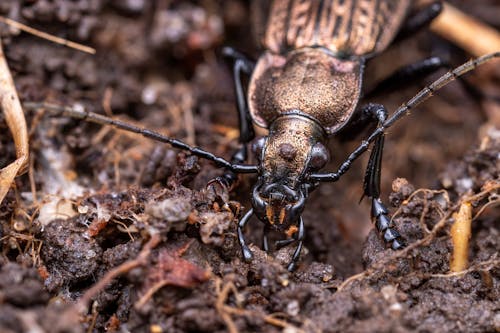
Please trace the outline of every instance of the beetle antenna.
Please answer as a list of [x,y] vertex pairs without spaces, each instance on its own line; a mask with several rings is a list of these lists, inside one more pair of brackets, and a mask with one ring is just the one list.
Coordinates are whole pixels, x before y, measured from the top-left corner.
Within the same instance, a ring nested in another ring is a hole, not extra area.
[[152,139],[156,141],[168,144],[175,148],[187,151],[194,155],[215,163],[218,167],[222,167],[230,170],[236,173],[254,173],[258,172],[258,166],[254,165],[250,165],[234,164],[221,157],[215,155],[200,148],[191,146],[184,142],[164,135],[154,131],[136,126],[126,122],[115,119],[99,114],[85,110],[81,105],[70,107],[47,103],[26,102],[22,105],[28,109],[33,109],[37,110],[42,109],[49,111],[53,116],[67,116],[85,121],[96,123],[102,125],[107,125],[119,129],[139,134],[144,137]]
[[403,116],[409,113],[409,110],[420,104],[432,96],[433,93],[442,88],[459,77],[465,74],[479,66],[495,58],[500,58],[500,51],[489,54],[471,60],[446,73],[432,83],[421,90],[410,100],[399,107],[394,113],[382,126],[384,129],[389,127]]
[[352,163],[368,149],[369,145],[379,137],[384,134],[385,130],[394,124],[398,120],[409,113],[409,111],[431,97],[434,93],[454,80],[479,66],[495,58],[500,58],[500,52],[495,52],[471,60],[446,73],[436,80],[422,89],[412,98],[407,102],[403,104],[381,125],[375,129],[367,139],[363,140],[361,144],[357,147],[341,165],[337,171],[332,173],[316,173],[309,176],[312,181],[324,181],[333,182],[338,180],[349,168]]

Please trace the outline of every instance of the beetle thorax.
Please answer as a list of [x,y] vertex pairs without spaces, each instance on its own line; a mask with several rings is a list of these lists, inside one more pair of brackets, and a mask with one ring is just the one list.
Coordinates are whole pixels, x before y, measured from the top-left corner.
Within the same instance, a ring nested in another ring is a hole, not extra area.
[[261,56],[254,71],[249,85],[248,96],[250,112],[253,120],[257,125],[269,128],[276,118],[292,110],[299,110],[313,119],[330,135],[336,132],[345,125],[355,110],[359,98],[361,85],[362,59],[339,59],[322,49],[307,48],[290,52],[285,55],[279,55],[268,52]]

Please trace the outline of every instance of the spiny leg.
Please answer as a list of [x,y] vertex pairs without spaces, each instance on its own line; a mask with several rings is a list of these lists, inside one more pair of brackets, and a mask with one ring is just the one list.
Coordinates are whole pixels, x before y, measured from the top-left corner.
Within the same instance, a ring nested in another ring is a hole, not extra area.
[[407,18],[399,32],[394,41],[396,43],[413,36],[416,33],[421,29],[427,26],[441,13],[443,9],[443,5],[441,1],[434,1],[428,5],[418,10],[418,11]]
[[238,238],[240,245],[242,249],[243,257],[246,262],[250,262],[252,260],[253,256],[253,255],[251,251],[245,241],[243,233],[243,229],[249,221],[251,217],[253,214],[253,209],[250,209],[241,219],[238,224],[237,232],[238,234]]
[[416,82],[417,82],[440,69],[449,69],[450,67],[446,61],[439,57],[433,56],[402,67],[397,70],[381,81],[377,83],[377,85],[368,92],[364,94],[363,98],[370,98],[374,96],[379,96],[389,91],[394,91],[403,87],[408,86]]
[[364,194],[372,199],[371,218],[386,244],[390,244],[391,248],[395,250],[401,249],[405,246],[405,242],[389,217],[387,208],[380,199],[380,182],[382,159],[384,140],[384,136],[382,135],[375,140],[375,143],[369,159],[364,181]]
[[[404,241],[399,233],[391,223],[386,206],[382,202],[380,198],[380,181],[382,165],[382,159],[384,144],[384,134],[376,139],[368,162],[363,185],[365,195],[372,199],[371,217],[374,222],[377,229],[383,236],[384,242],[390,244],[393,249],[399,249],[404,247]],[[372,115],[373,120],[378,121],[379,125],[383,124],[387,118],[387,111],[383,105],[377,104],[368,104],[363,109],[363,113]]]
[[305,229],[303,220],[302,216],[301,218],[300,216],[299,221],[298,231],[296,239],[298,242],[298,244],[296,248],[292,257],[291,261],[287,267],[288,271],[293,272],[296,268],[296,266],[303,246],[303,242],[305,235]]
[[[234,60],[233,65],[233,76],[239,121],[239,140],[241,147],[232,155],[231,163],[236,164],[241,164],[245,162],[248,156],[247,147],[247,143],[251,141],[255,136],[251,117],[249,112],[245,94],[244,92],[242,78],[242,73],[249,75],[251,75],[255,65],[251,60],[247,59],[244,55],[229,47],[225,47],[222,51],[223,55]],[[226,170],[224,174],[211,181],[208,186],[214,186],[217,182],[229,190],[237,180],[236,174],[230,170]]]

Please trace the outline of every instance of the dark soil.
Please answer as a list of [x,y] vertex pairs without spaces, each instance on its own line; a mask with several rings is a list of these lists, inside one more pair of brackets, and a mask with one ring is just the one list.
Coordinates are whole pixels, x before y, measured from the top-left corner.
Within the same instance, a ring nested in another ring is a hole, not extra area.
[[[285,268],[293,250],[293,245],[267,255],[257,245],[251,245],[255,258],[251,264],[243,263],[236,235],[237,220],[249,208],[249,193],[255,178],[245,175],[230,194],[206,190],[208,181],[223,171],[200,159],[132,134],[64,118],[57,118],[26,111],[31,130],[31,172],[20,177],[0,206],[2,237],[0,264],[0,332],[462,332],[500,332],[500,215],[497,207],[500,163],[499,72],[495,66],[469,74],[462,82],[449,85],[399,123],[387,134],[383,178],[384,200],[390,203],[395,223],[410,246],[399,253],[386,248],[370,224],[368,199],[359,204],[366,155],[336,184],[324,184],[311,195],[304,215],[307,236],[298,271],[290,274]],[[242,0],[172,1],[13,0],[0,3],[0,14],[38,29],[97,48],[95,56],[64,47],[2,25],[0,29],[5,52],[22,102],[48,102],[69,106],[79,104],[92,111],[109,115],[154,129],[228,158],[237,146],[237,121],[231,74],[218,52],[223,45],[230,45],[256,58],[260,52],[251,34],[249,5]],[[425,30],[367,63],[366,88],[399,66],[436,54],[457,65],[470,57],[462,51]],[[449,264],[453,249],[449,234],[454,214],[464,200],[472,202],[474,216],[468,270],[459,274],[449,274]],[[499,9],[488,1],[464,2],[455,3],[467,12],[500,29],[500,20],[487,8]],[[371,99],[393,110],[432,78]],[[0,141],[0,169],[15,158],[15,150],[2,117]],[[333,139],[329,148],[334,160],[326,168],[335,169],[361,139],[341,143]],[[247,229],[247,240],[260,245],[263,225],[255,219]]]

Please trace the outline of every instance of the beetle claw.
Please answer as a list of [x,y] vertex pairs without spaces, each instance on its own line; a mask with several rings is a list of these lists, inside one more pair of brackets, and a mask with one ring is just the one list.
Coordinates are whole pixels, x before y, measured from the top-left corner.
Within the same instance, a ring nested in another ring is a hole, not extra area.
[[211,180],[206,186],[207,191],[212,194],[216,197],[220,197],[223,201],[224,202],[228,202],[229,200],[229,189],[226,183],[224,178],[219,176],[214,179]]
[[242,247],[243,257],[245,261],[245,262],[249,263],[251,262],[253,258],[253,254],[251,250],[246,246],[244,247]]
[[297,262],[293,261],[292,262],[291,261],[287,267],[287,269],[290,273],[291,272],[295,271],[296,267],[296,263]]

